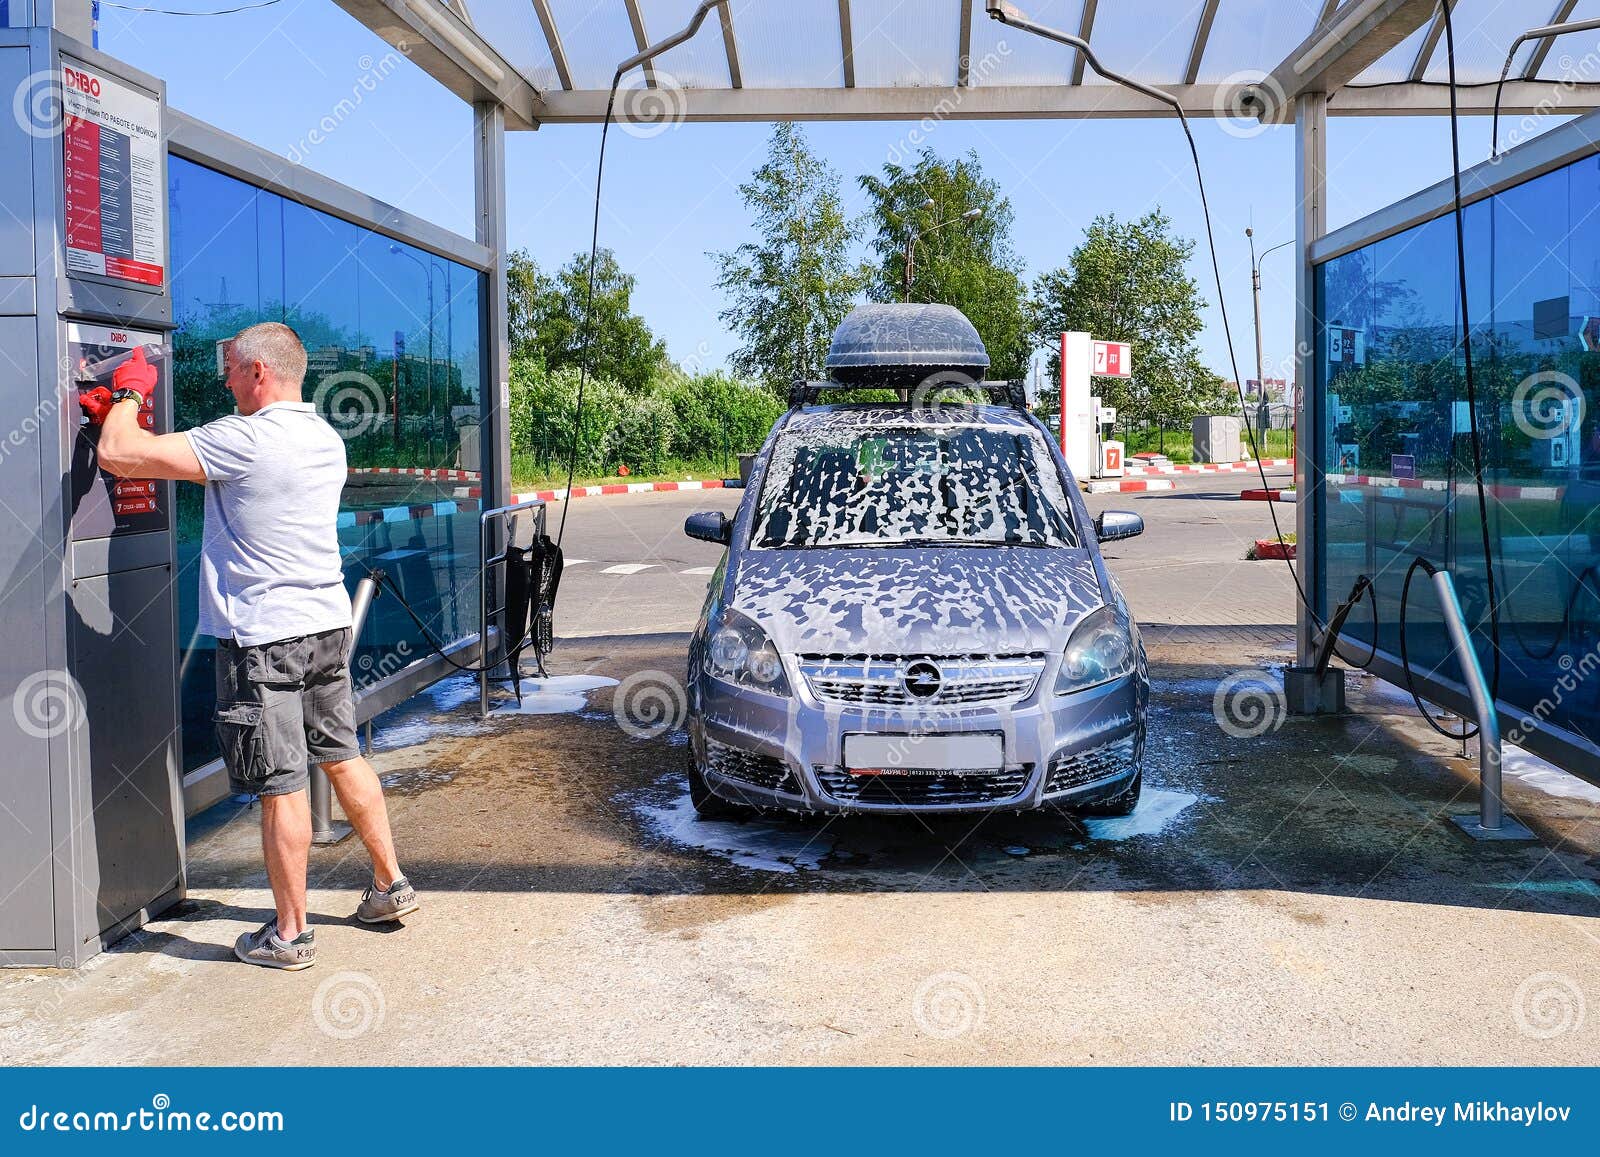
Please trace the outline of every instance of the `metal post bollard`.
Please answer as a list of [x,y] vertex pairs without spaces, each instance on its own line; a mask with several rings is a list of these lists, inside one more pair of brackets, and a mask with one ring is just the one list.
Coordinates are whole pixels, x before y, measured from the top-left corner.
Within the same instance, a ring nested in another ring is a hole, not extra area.
[[1476,816],[1467,815],[1452,817],[1457,826],[1473,838],[1483,840],[1530,840],[1535,838],[1530,830],[1514,820],[1507,821],[1504,816],[1502,790],[1502,738],[1492,692],[1472,643],[1452,577],[1448,571],[1441,569],[1432,574],[1447,630],[1462,668],[1464,679],[1472,699],[1478,729],[1480,789],[1480,813]]
[[[332,795],[331,782],[320,766],[313,765],[310,770],[310,805],[312,821],[312,843],[318,846],[329,846],[339,843],[354,830],[348,823],[332,820]],[[361,579],[352,598],[352,653],[372,602],[378,591],[378,582],[369,575]],[[367,731],[370,738],[370,722]]]

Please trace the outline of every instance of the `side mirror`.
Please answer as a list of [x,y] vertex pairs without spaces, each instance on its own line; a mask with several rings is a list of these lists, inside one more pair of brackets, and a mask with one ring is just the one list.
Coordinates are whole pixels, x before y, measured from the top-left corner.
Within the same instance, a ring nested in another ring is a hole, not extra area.
[[1142,517],[1135,513],[1122,511],[1104,511],[1094,519],[1094,524],[1097,540],[1103,542],[1131,538],[1141,535],[1145,529]]
[[699,512],[688,517],[684,525],[684,531],[687,536],[699,540],[726,546],[731,544],[733,523],[721,512]]

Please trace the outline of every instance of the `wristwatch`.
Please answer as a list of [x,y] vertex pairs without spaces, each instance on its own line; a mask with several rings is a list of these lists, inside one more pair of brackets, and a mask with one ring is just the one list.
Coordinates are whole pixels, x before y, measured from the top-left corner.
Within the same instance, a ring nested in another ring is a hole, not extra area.
[[142,408],[144,402],[144,396],[140,391],[126,387],[113,390],[111,397],[113,405],[130,400],[136,401]]

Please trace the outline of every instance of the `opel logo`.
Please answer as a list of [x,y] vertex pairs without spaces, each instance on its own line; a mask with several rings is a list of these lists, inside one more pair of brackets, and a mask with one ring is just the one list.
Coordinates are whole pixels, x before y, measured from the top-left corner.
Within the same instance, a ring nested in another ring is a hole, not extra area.
[[904,687],[909,696],[916,699],[931,699],[937,697],[942,688],[942,675],[939,668],[934,663],[924,660],[911,662],[906,668],[902,677]]

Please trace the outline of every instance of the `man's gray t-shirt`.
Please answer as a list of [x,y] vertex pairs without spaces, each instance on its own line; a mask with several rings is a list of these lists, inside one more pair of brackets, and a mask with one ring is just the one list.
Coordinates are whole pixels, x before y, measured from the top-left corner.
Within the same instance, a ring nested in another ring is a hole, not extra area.
[[307,403],[277,402],[248,416],[232,414],[185,433],[207,478],[198,625],[200,633],[253,646],[352,626],[351,604],[344,584],[337,535],[338,506],[347,475],[345,447],[338,433]]

